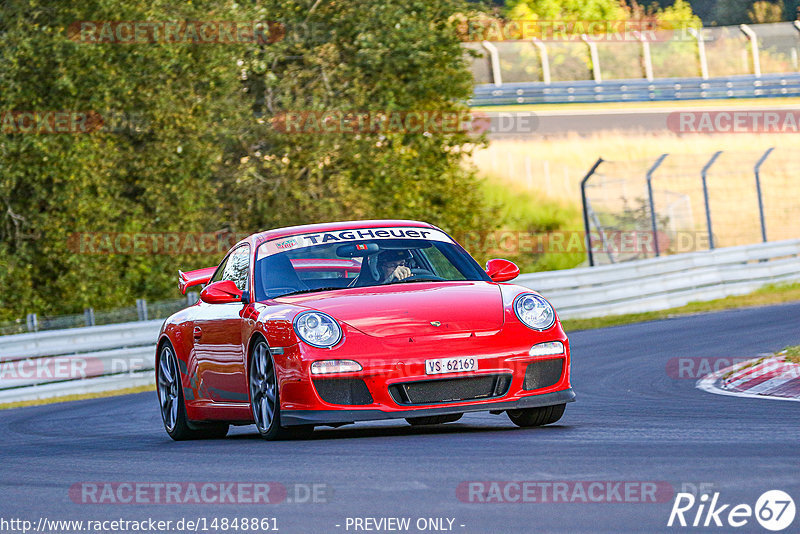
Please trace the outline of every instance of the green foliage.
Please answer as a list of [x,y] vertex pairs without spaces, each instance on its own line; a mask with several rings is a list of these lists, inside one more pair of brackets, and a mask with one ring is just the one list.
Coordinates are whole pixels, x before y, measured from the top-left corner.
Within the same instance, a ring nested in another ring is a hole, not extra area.
[[578,239],[582,245],[583,236],[581,213],[577,206],[564,204],[512,185],[496,181],[487,181],[482,186],[487,201],[498,208],[498,220],[499,230],[492,232],[467,232],[464,236],[455,236],[479,262],[483,263],[489,259],[500,257],[514,261],[523,272],[549,271],[576,267],[585,261],[586,256],[581,247],[570,246],[570,239]]
[[[474,172],[461,163],[475,140],[462,133],[437,134],[287,135],[272,129],[272,118],[287,110],[463,110],[473,84],[450,16],[463,8],[457,0],[340,2],[305,0],[252,3],[227,0],[0,0],[0,111],[114,111],[135,115],[137,124],[121,130],[79,134],[1,134],[0,149],[0,318],[15,318],[30,312],[49,314],[75,312],[87,306],[107,308],[130,304],[134,298],[164,299],[175,295],[176,271],[217,264],[220,255],[173,255],[81,254],[70,248],[68,238],[78,232],[250,232],[290,224],[373,217],[421,218],[454,232],[491,224],[491,211],[484,203]],[[70,39],[67,28],[76,21],[253,21],[278,19],[286,26],[286,38],[272,44],[83,43]]]
[[625,20],[627,12],[618,0],[506,0],[506,9],[509,19],[516,20],[558,20],[567,19],[590,20]]

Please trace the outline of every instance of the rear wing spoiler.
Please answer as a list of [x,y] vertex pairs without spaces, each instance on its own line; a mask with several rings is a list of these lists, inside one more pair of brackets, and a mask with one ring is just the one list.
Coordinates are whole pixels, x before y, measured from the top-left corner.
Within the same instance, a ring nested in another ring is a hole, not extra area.
[[179,271],[179,286],[181,293],[185,295],[188,288],[199,285],[208,283],[218,267],[208,267],[188,272]]

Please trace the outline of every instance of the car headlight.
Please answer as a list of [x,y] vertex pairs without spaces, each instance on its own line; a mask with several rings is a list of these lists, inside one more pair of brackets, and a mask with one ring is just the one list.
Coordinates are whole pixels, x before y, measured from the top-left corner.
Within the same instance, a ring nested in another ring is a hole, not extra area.
[[293,325],[297,336],[304,342],[314,347],[323,348],[328,348],[337,344],[342,339],[342,330],[338,323],[330,316],[324,313],[315,311],[307,311],[299,314],[295,317]]
[[517,296],[514,302],[514,310],[518,319],[527,326],[536,330],[546,330],[553,326],[555,322],[555,311],[547,300],[538,295],[530,293],[524,293]]

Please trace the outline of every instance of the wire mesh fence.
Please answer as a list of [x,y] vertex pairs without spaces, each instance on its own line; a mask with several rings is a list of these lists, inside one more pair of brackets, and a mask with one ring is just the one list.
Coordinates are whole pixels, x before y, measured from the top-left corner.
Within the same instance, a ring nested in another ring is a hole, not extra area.
[[[649,38],[629,38],[618,41],[611,39],[598,39],[593,43],[597,49],[596,65],[593,61],[588,43],[576,38],[570,41],[552,40],[535,41],[531,39],[484,41],[465,43],[464,47],[478,52],[481,56],[470,60],[476,84],[496,83],[551,82],[567,82],[593,79],[596,70],[604,80],[644,78],[648,76],[648,65],[653,78],[725,77],[753,74],[780,74],[800,72],[800,28],[792,22],[748,25],[744,30],[739,26],[709,27],[695,31],[685,27],[667,31],[646,32]],[[492,55],[487,52],[487,45],[497,51],[498,80],[493,76]],[[748,35],[749,30],[755,35],[755,45]],[[546,60],[547,75],[542,71]]]
[[765,152],[721,152],[705,155],[665,154],[658,158],[623,162],[601,161],[583,182],[584,219],[589,242],[590,262],[594,265],[615,263],[651,257],[800,237],[800,184],[795,178],[800,172],[800,159],[789,149],[771,149]]
[[164,319],[198,301],[198,294],[190,291],[185,297],[181,298],[149,302],[143,299],[137,300],[136,305],[121,307],[110,310],[97,311],[88,307],[83,313],[52,316],[40,316],[36,314],[30,314],[24,319],[19,319],[12,321],[0,322],[0,335],[8,335],[51,330],[55,330],[150,320]]

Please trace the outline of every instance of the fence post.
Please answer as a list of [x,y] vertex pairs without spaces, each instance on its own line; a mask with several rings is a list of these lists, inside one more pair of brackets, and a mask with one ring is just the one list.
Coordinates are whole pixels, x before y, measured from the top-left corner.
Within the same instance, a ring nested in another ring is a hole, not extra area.
[[36,313],[28,313],[26,319],[28,332],[38,332],[38,319]]
[[708,172],[718,158],[724,151],[719,151],[715,153],[702,170],[702,181],[704,197],[704,201],[706,214],[707,226],[709,237],[709,247],[712,251],[715,247],[712,229],[712,225],[710,211],[710,206],[707,183],[707,176]]
[[590,53],[593,75],[594,81],[599,84],[602,83],[602,74],[597,46],[597,43],[589,39],[588,35],[584,34],[580,38],[588,45]]
[[753,68],[755,77],[760,78],[761,76],[761,71],[759,47],[757,35],[747,24],[741,24],[739,29],[743,32],[750,42],[753,61]]
[[542,41],[537,38],[532,38],[532,42],[537,48],[539,52],[543,75],[543,80],[544,84],[549,85],[551,84],[551,76],[548,52],[546,45]]
[[95,316],[93,308],[85,308],[84,310],[85,326],[95,326]]
[[652,61],[650,44],[646,37],[639,31],[633,33],[640,41],[642,45],[642,53],[645,77],[648,81],[652,82],[654,79],[653,66]]
[[496,47],[490,41],[482,41],[482,47],[489,52],[492,75],[492,81],[495,86],[498,87],[502,86],[502,79],[500,65],[499,53]]
[[760,180],[760,170],[763,164],[774,150],[774,147],[768,149],[757,163],[754,170],[757,192],[762,238],[763,243],[767,243],[767,236],[765,222],[764,210],[761,185]]
[[136,302],[138,317],[139,321],[148,321],[148,316],[147,303],[145,299],[137,299]]
[[588,212],[588,206],[586,194],[586,183],[596,171],[599,166],[603,163],[603,159],[599,158],[583,179],[581,182],[581,194],[583,210],[583,214],[585,233],[586,233],[585,238],[587,248],[587,252],[590,266],[594,266],[594,261],[590,233],[590,226]]
[[658,241],[657,227],[657,223],[652,185],[652,181],[653,175],[668,155],[665,153],[660,156],[648,171],[646,176],[650,210],[652,231],[656,257],[660,257],[660,249]]
[[701,75],[704,80],[709,79],[709,75],[707,58],[704,40],[702,33],[702,27],[699,31],[693,28],[688,28],[689,33],[697,40],[698,54],[700,65]]

